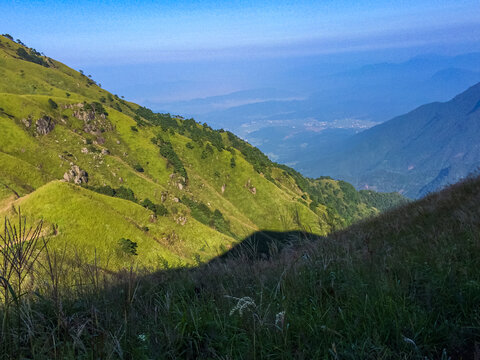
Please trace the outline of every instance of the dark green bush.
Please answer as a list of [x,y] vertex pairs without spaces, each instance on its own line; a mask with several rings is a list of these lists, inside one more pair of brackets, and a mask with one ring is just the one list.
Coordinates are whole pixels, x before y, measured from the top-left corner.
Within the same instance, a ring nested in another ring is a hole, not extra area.
[[125,253],[129,255],[138,255],[137,250],[137,243],[132,241],[129,239],[125,238],[121,238],[119,241],[119,245],[121,250]]
[[184,195],[181,200],[183,204],[190,208],[192,217],[198,221],[228,235],[233,236],[230,232],[230,225],[228,221],[224,218],[220,210],[216,209],[212,212],[207,205],[201,202],[197,202],[191,199]]
[[144,168],[139,164],[137,164],[133,166],[136,171],[139,172],[143,173],[144,172]]
[[50,98],[49,97],[48,102],[49,106],[53,109],[57,109],[58,108],[58,104]]
[[169,164],[173,166],[175,174],[177,173],[186,179],[188,179],[187,173],[182,162],[174,150],[170,142],[166,141],[159,135],[151,139],[152,143],[153,143],[159,147],[161,156],[162,156],[168,160]]
[[146,198],[141,203],[142,206],[146,208],[155,213],[155,215],[159,216],[163,216],[168,215],[168,211],[166,207],[162,204],[157,204],[153,203],[150,199]]

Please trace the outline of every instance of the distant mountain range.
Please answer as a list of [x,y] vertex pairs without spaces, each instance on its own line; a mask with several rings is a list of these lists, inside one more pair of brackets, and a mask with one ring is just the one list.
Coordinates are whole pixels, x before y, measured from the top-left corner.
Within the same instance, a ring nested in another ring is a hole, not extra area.
[[446,101],[470,86],[480,81],[480,52],[453,56],[446,56],[431,54],[419,56],[403,62],[373,64],[350,69],[335,70],[328,75],[324,65],[314,63],[307,66],[286,69],[278,78],[278,88],[259,88],[206,98],[149,105],[163,111],[192,117],[201,122],[206,122],[216,128],[222,128],[232,131],[257,146],[276,161],[289,164],[299,170],[310,174],[321,173],[322,169],[317,168],[315,160],[317,156],[357,133],[408,111],[423,104],[435,101]]
[[477,172],[480,166],[480,82],[444,104],[437,102],[422,106],[410,112],[341,141],[327,153],[316,153],[317,160],[306,165],[306,168],[317,168],[310,175],[326,174],[352,182],[356,187],[374,189],[381,191],[397,191],[413,198],[421,197],[430,192],[457,181],[471,173]]

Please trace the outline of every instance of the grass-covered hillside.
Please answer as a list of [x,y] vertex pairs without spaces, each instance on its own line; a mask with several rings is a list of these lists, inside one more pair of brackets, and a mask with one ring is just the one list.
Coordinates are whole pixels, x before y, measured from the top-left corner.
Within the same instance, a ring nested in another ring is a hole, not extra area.
[[[18,238],[8,223],[2,245],[0,268],[5,275],[14,267],[8,282],[1,281],[1,301],[0,357],[34,359],[373,359],[478,359],[480,351],[480,177],[465,182],[324,237],[300,232],[265,232],[252,237],[251,246],[240,245],[219,259],[195,268],[172,269],[144,275],[131,270],[115,273],[105,271],[95,262],[85,262],[84,258],[67,259],[64,251],[45,247],[36,234]],[[16,280],[16,260],[22,260],[20,268],[28,274],[21,282]],[[12,219],[18,233],[22,233],[16,219]],[[31,242],[37,245],[29,252]],[[20,253],[16,244],[22,244]]]
[[229,132],[214,130],[193,120],[167,114],[158,114],[109,93],[89,77],[2,35],[0,44],[0,215],[12,215],[20,209],[30,219],[44,219],[44,235],[51,239],[51,246],[66,247],[91,259],[96,256],[111,268],[118,268],[134,260],[144,267],[157,268],[163,265],[187,265],[207,260],[224,252],[239,240],[258,230],[303,230],[322,235],[379,212],[403,200],[398,194],[358,193],[350,184],[326,178],[314,180],[305,178],[291,169],[271,162],[264,154]]

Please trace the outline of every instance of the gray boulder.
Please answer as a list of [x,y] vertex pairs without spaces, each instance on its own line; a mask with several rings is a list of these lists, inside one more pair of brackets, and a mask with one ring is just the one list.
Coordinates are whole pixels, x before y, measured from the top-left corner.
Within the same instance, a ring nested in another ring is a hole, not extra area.
[[55,125],[53,119],[46,115],[36,121],[36,129],[37,133],[41,135],[45,135],[49,133],[54,129]]
[[66,171],[63,177],[65,181],[70,182],[72,182],[78,185],[84,183],[88,183],[88,176],[87,172],[81,169],[76,165],[72,165],[70,170]]

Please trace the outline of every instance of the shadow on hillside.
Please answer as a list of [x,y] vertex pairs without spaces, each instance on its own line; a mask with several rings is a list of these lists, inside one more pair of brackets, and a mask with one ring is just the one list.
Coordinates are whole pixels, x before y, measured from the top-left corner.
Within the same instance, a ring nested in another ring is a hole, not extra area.
[[311,233],[300,231],[286,231],[282,232],[278,231],[259,231],[253,233],[244,239],[227,252],[212,260],[209,262],[217,262],[223,260],[241,257],[253,260],[270,259],[287,248],[295,248],[307,242],[318,240],[322,237]]
[[[447,358],[439,352],[446,348],[451,358],[476,358],[479,329],[476,314],[480,297],[479,259],[480,255],[480,178],[466,180],[447,189],[324,237],[300,231],[262,231],[253,233],[224,254],[211,261],[192,268],[170,268],[152,273],[136,273],[133,268],[109,274],[96,264],[69,264],[53,253],[44,281],[38,282],[39,288],[11,302],[13,306],[3,307],[3,331],[0,340],[0,358],[58,358],[58,353],[64,358],[159,358],[157,354],[166,354],[163,358],[203,359],[210,358],[254,358],[249,350],[262,339],[256,350],[269,354],[296,352],[299,341],[308,340],[312,345],[309,351],[318,356],[317,348],[329,356],[330,346],[342,331],[347,335],[338,342],[345,351],[352,349],[348,339],[354,338],[368,345],[359,357],[366,358],[378,347],[392,354],[404,354],[403,358]],[[422,339],[421,347],[405,347],[404,330],[415,334],[431,328],[431,335]],[[378,333],[391,333],[393,324],[397,330],[399,343],[388,338],[378,339]],[[281,321],[286,311],[291,328],[289,338],[284,337]],[[323,316],[332,309],[338,309],[338,316]],[[334,330],[325,341],[325,327]],[[310,326],[321,315],[325,322]],[[4,294],[13,290],[6,286],[0,287]],[[347,325],[358,320],[361,327]],[[300,256],[290,257],[290,250]],[[335,253],[339,247],[347,252]],[[339,261],[346,254],[348,259]]]

